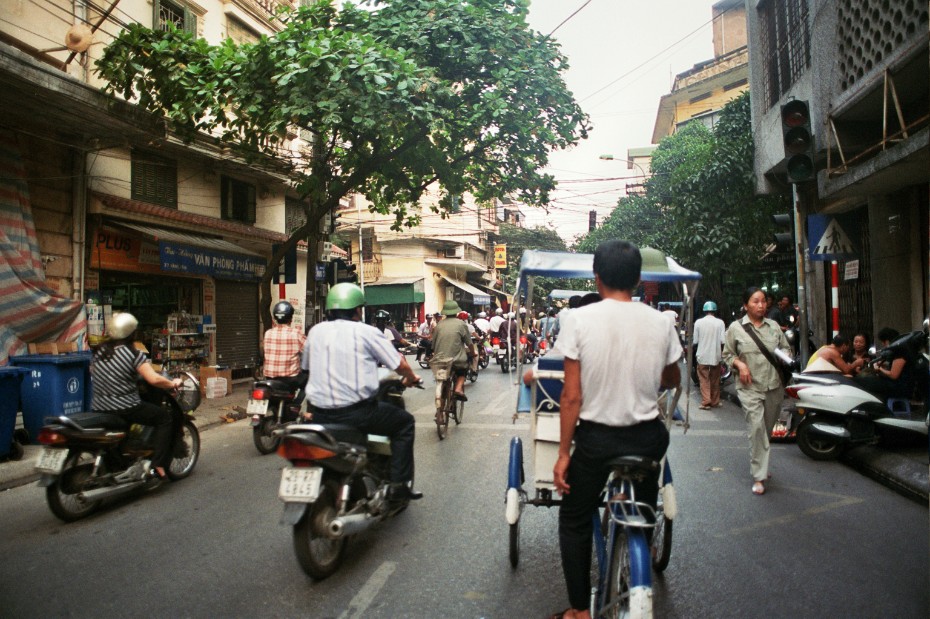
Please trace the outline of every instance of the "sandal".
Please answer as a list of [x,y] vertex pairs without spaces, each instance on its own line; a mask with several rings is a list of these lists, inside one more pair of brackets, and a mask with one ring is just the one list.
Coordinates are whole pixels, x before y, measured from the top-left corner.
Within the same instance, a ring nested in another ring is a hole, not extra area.
[[762,495],[765,493],[765,489],[764,485],[762,481],[755,481],[752,487],[753,494],[758,495]]

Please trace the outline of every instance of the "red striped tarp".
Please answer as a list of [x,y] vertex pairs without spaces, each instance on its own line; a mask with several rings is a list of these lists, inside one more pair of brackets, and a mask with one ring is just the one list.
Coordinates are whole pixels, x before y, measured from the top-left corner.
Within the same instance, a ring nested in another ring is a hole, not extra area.
[[25,172],[15,135],[9,132],[0,132],[0,366],[7,364],[9,356],[27,353],[27,343],[42,342],[79,342],[79,348],[86,349],[86,316],[81,302],[62,297],[47,286],[36,235]]

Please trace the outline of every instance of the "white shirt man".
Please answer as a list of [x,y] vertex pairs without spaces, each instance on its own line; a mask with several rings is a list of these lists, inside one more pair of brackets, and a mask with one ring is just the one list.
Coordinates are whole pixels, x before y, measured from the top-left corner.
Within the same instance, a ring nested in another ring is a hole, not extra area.
[[474,327],[481,331],[483,334],[488,335],[490,328],[490,322],[487,318],[483,318],[479,317],[474,322]]
[[[697,370],[702,398],[701,409],[720,406],[720,364],[722,357],[722,349],[725,339],[725,325],[723,321],[715,316],[714,312],[706,309],[713,302],[709,302],[705,307],[706,315],[695,322],[693,339],[696,346],[696,356]],[[717,305],[712,305],[715,311]]]
[[500,314],[497,314],[491,318],[489,322],[490,332],[495,335],[499,330],[501,325],[504,321],[504,317]]

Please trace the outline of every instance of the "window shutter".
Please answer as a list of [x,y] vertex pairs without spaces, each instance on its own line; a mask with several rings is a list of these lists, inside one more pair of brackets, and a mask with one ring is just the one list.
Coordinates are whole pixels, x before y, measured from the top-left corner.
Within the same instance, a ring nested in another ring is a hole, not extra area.
[[249,184],[247,187],[247,212],[246,217],[247,219],[246,223],[250,224],[254,224],[256,220],[256,189],[255,185]]
[[184,31],[191,34],[195,37],[197,36],[197,17],[188,7],[184,7]]

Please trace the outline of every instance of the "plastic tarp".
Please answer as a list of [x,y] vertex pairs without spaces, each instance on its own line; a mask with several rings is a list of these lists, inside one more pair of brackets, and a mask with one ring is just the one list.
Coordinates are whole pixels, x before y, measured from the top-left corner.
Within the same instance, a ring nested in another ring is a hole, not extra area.
[[33,218],[26,175],[15,135],[9,132],[0,132],[0,318],[0,365],[6,365],[11,355],[24,354],[27,350],[27,342],[80,342],[80,348],[86,348],[86,316],[81,302],[60,296],[47,286]]
[[[575,278],[590,279],[594,278],[593,267],[593,254],[582,254],[566,252],[558,252],[534,250],[528,250],[523,253],[521,261],[518,289],[525,290],[527,278],[533,276],[543,276],[559,278]],[[640,278],[644,281],[667,282],[697,281],[701,279],[700,273],[686,269],[670,258],[665,257],[668,267],[668,271],[643,271]]]

